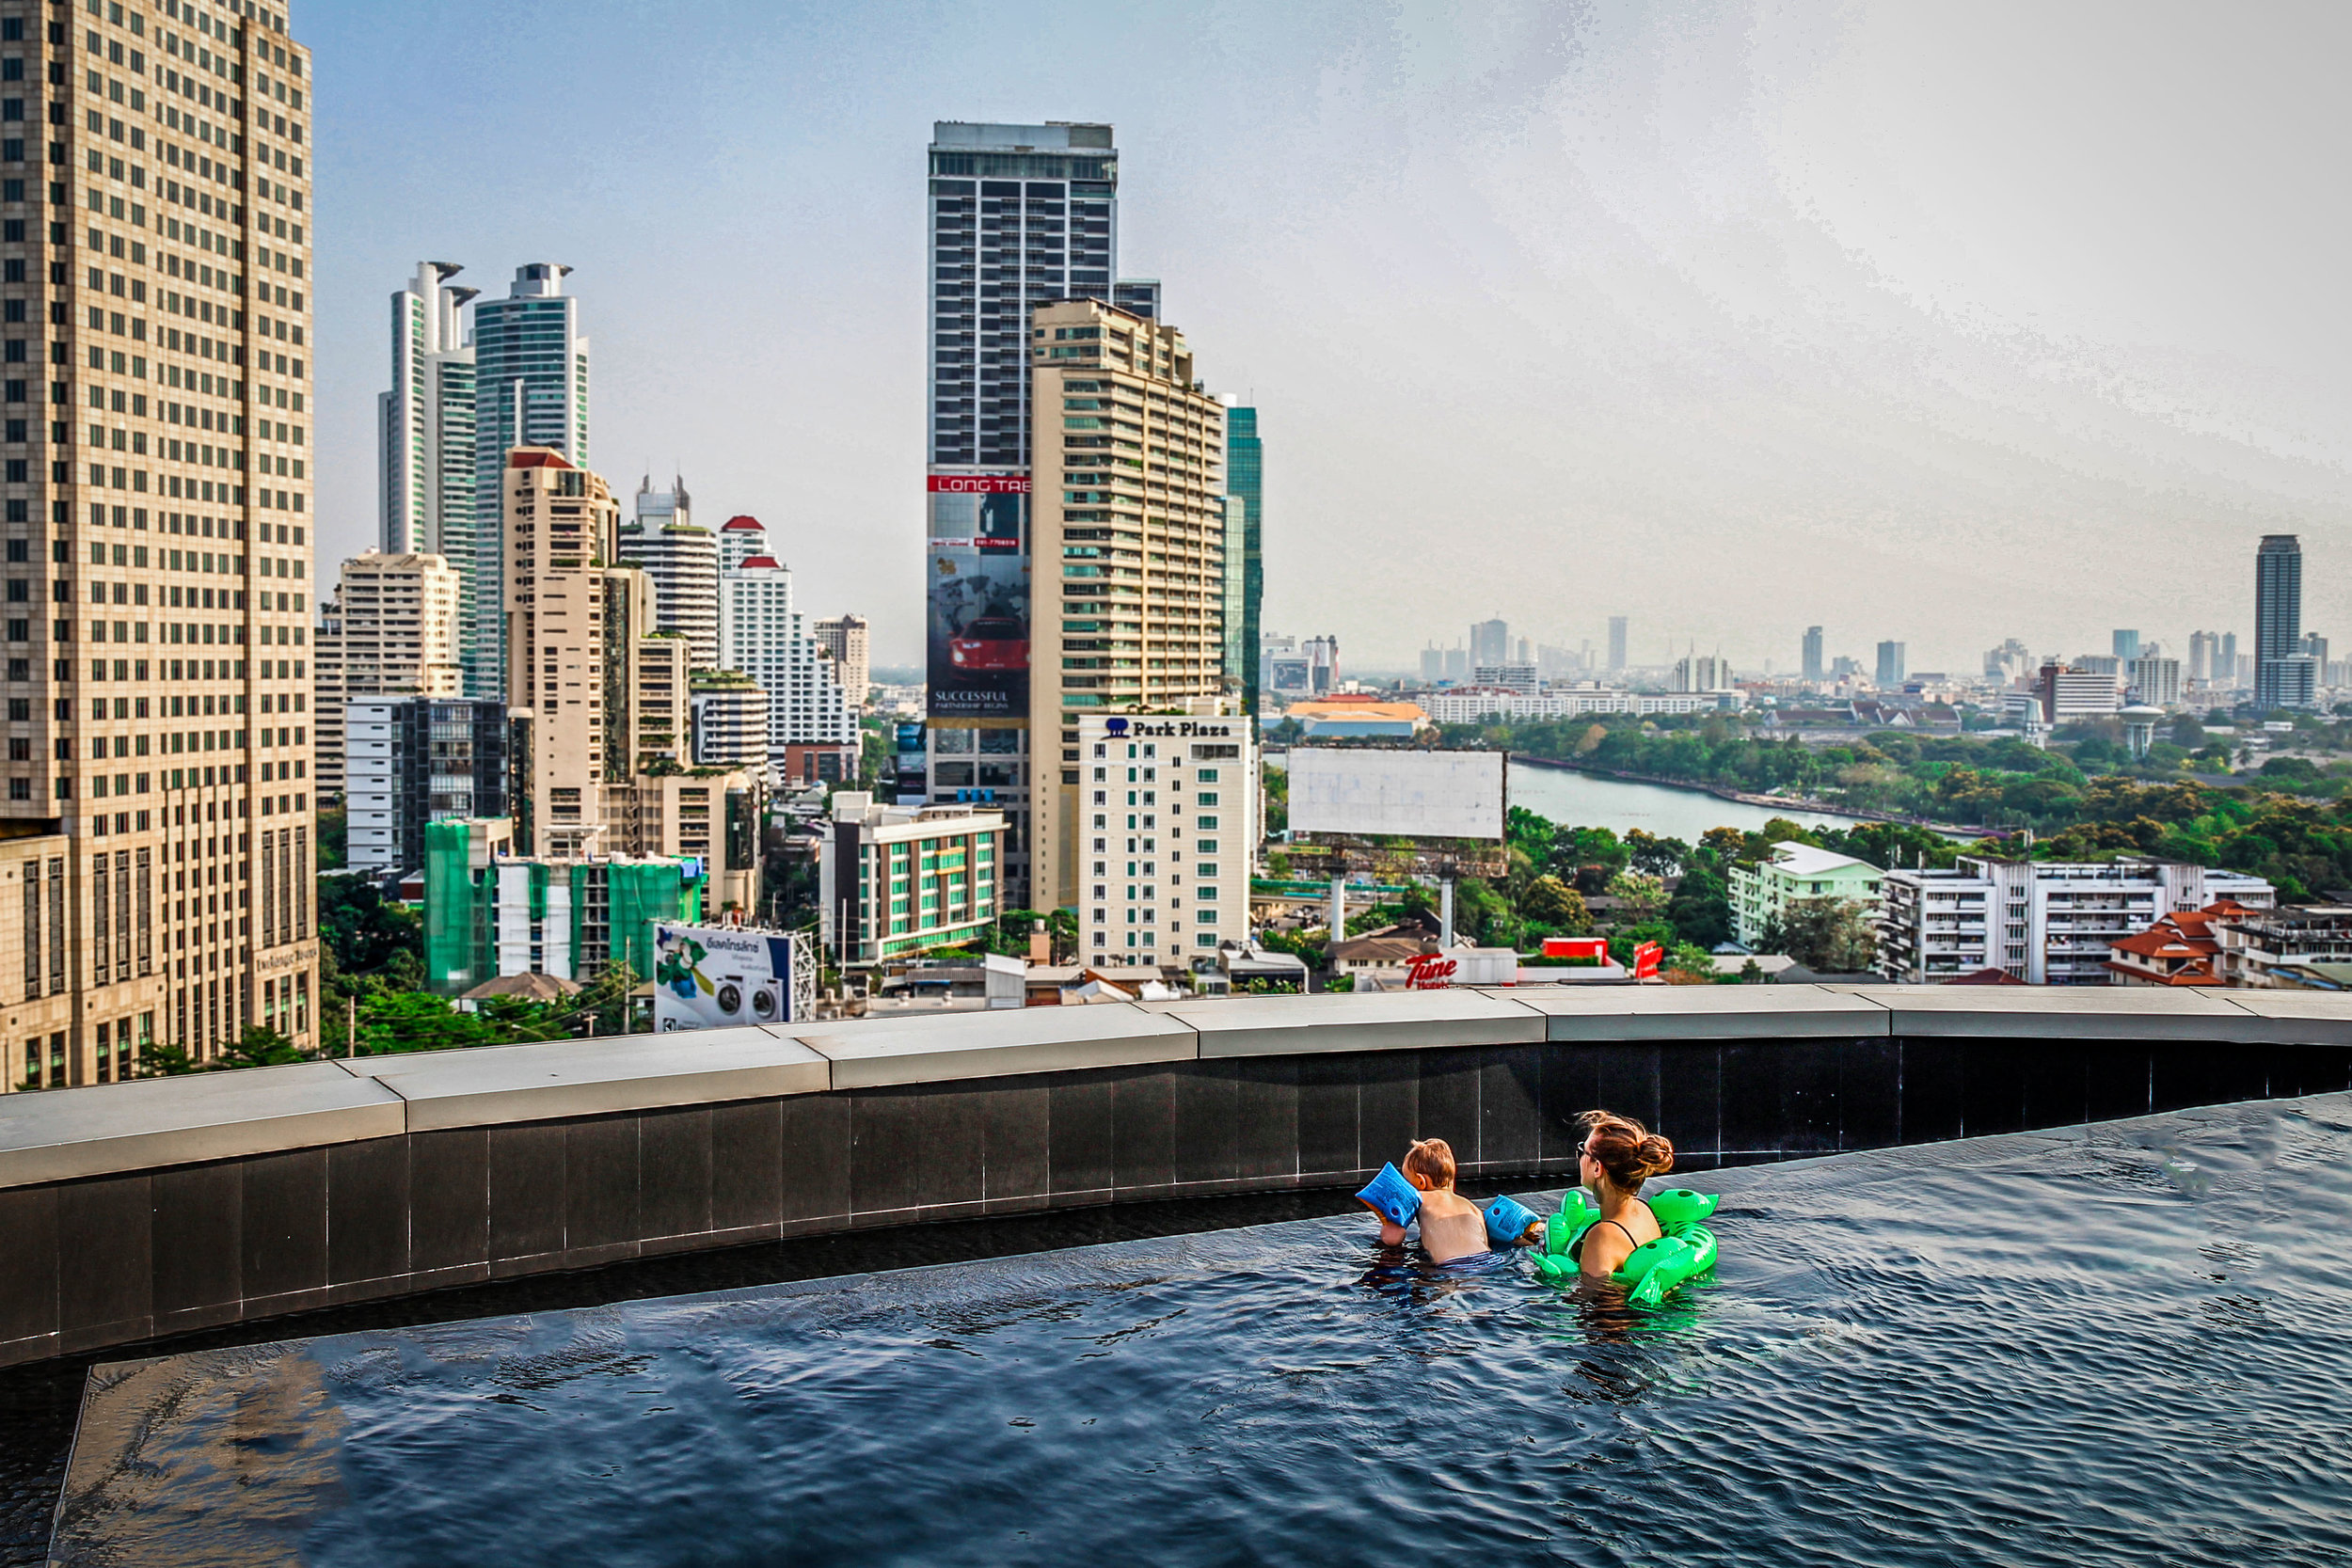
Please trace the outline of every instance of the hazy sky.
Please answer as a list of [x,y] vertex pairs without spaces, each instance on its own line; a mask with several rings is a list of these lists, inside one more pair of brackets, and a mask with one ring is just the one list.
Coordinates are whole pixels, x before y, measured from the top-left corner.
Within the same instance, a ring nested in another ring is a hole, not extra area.
[[301,7],[296,32],[317,48],[319,433],[323,562],[374,540],[374,395],[388,383],[387,297],[425,257],[466,263],[465,282],[500,292],[522,261],[569,261],[595,346],[592,462],[621,489],[680,469],[707,521],[748,510],[775,528],[811,610],[870,616],[882,663],[921,651],[925,146],[934,119],[1110,120],[1121,153],[1120,271],[1160,277],[1211,388],[1257,404],[1267,447],[1266,626],[1340,635],[1343,665],[1398,665],[1486,614],[1568,647],[1630,615],[1637,660],[1688,641],[1788,668],[1804,625],[1824,624],[1833,654],[1905,639],[1912,669],[1973,669],[1982,647],[2019,635],[2038,652],[2104,651],[2111,626],[2137,626],[2184,653],[2190,629],[2251,630],[2252,547],[2265,531],[2304,536],[2307,625],[2349,645],[2345,149],[2339,81],[2352,11],[2323,7],[1357,4],[758,6],[375,2]]

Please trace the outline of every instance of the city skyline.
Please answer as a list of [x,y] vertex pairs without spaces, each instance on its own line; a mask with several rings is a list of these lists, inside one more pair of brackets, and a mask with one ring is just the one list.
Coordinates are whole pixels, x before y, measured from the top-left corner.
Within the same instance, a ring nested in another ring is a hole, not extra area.
[[[1366,662],[1408,667],[1420,629],[1498,613],[1552,641],[1548,611],[1566,599],[1755,664],[1860,592],[1890,610],[1848,648],[1899,637],[1926,668],[1961,664],[1992,630],[2055,646],[2095,626],[2251,626],[2250,583],[2208,566],[2275,531],[2305,536],[2310,625],[2345,621],[2352,588],[2333,546],[2346,471],[2328,292],[2302,261],[2243,299],[2231,255],[2331,248],[2284,226],[2337,222],[2326,198],[2275,199],[2271,174],[2234,193],[2219,172],[2274,137],[2296,95],[2256,81],[2309,69],[2259,28],[2217,42],[2165,15],[2134,32],[2169,66],[2209,74],[2220,145],[2186,148],[2157,105],[2093,63],[2104,34],[2053,22],[2021,51],[2017,18],[1954,39],[1933,19],[1732,12],[1687,36],[1622,9],[1553,24],[1534,8],[1355,18],[1342,9],[1100,17],[1045,6],[1001,17],[945,15],[915,40],[863,10],[749,27],[727,16],[673,18],[667,69],[698,81],[697,108],[657,136],[590,106],[636,90],[644,34],[633,11],[568,12],[576,48],[563,83],[494,80],[491,61],[536,47],[530,12],[321,13],[331,71],[322,169],[329,182],[322,346],[328,559],[365,542],[385,291],[423,255],[471,259],[477,282],[532,256],[567,260],[598,341],[598,461],[616,474],[690,469],[717,509],[845,518],[795,554],[810,602],[865,607],[883,666],[916,663],[920,633],[901,587],[920,570],[921,501],[881,481],[922,463],[921,198],[902,172],[936,119],[1097,119],[1119,126],[1124,191],[1120,271],[1170,277],[1187,333],[1218,346],[1222,386],[1283,431],[1264,622],[1336,630]],[[2152,243],[2149,214],[2063,202],[2037,150],[2095,114],[2135,132],[2085,149],[2069,188],[2185,179],[2196,244]],[[2082,75],[2088,95],[1977,147],[1940,128],[1945,77],[2026,89],[2045,71]],[[453,106],[446,139],[486,146],[528,123],[533,155],[453,182],[446,154],[376,130],[423,90]],[[1432,546],[1459,533],[1525,565],[1500,578]],[[1048,61],[1018,40],[1063,24],[1072,55]],[[1941,562],[1936,594],[1899,608],[1922,560]],[[1148,84],[1108,68],[1142,50],[1164,65]],[[1473,388],[1502,380],[1524,410],[1501,414]],[[1973,212],[1985,188],[2014,189],[2009,214]],[[1927,86],[1909,105],[1868,79]],[[1847,135],[1862,114],[1885,116],[1883,135]]]

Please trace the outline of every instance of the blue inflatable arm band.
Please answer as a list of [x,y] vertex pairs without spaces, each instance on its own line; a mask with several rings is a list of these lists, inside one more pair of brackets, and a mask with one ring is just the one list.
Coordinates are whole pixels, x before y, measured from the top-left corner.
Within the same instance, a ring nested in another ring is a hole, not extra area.
[[1483,1210],[1489,1239],[1499,1246],[1514,1246],[1521,1243],[1528,1229],[1539,1223],[1540,1216],[1507,1196],[1499,1196]]
[[1392,1163],[1385,1164],[1377,1176],[1356,1195],[1361,1202],[1391,1224],[1402,1228],[1413,1221],[1421,1206],[1421,1195]]

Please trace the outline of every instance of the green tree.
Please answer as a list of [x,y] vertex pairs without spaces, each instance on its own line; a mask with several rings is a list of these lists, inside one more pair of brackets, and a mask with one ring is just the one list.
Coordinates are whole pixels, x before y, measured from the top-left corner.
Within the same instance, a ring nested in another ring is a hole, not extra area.
[[1543,875],[1531,881],[1519,900],[1519,910],[1526,919],[1548,927],[1559,934],[1581,934],[1591,929],[1592,920],[1582,895],[1555,875]]
[[1866,904],[1858,900],[1823,896],[1789,900],[1777,923],[1777,947],[1804,967],[1825,973],[1856,973],[1869,969],[1876,958],[1876,939]]
[[1731,939],[1733,923],[1727,879],[1706,860],[1693,860],[1685,869],[1663,911],[1681,941],[1708,950]]
[[1608,884],[1608,894],[1620,901],[1624,911],[1623,919],[1627,924],[1641,925],[1654,920],[1666,902],[1664,887],[1658,877],[1629,870],[1613,877]]

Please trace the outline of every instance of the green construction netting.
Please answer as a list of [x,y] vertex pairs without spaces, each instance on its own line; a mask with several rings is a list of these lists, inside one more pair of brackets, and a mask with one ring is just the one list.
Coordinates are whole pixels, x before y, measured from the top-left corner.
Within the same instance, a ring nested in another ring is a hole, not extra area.
[[612,958],[625,962],[641,981],[653,975],[653,923],[658,922],[698,923],[702,917],[703,876],[688,879],[675,863],[634,864],[615,863],[606,867]]
[[460,994],[492,974],[485,890],[476,887],[469,866],[469,831],[464,821],[451,820],[425,824],[424,958],[428,988],[443,994]]

